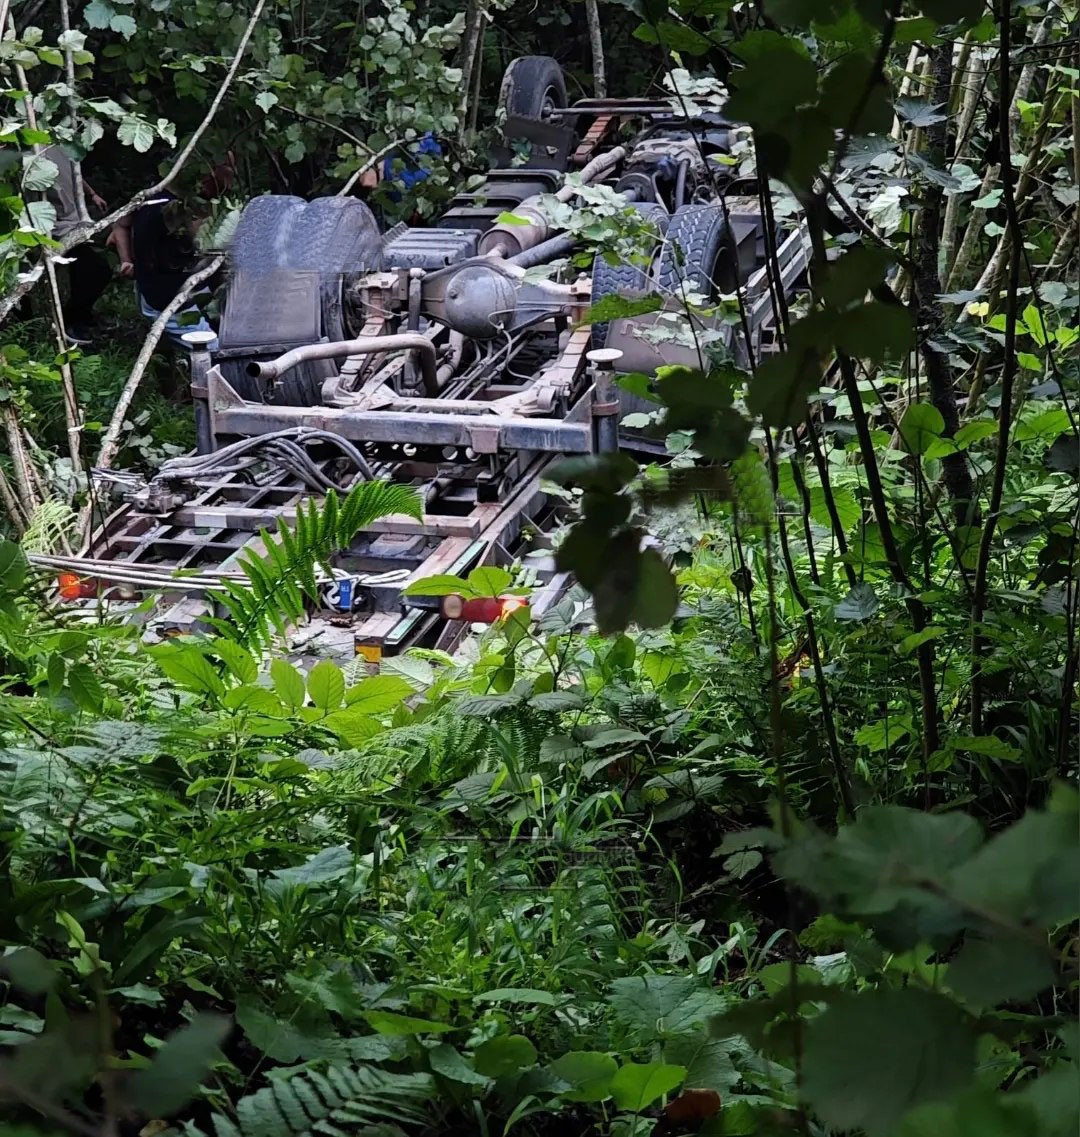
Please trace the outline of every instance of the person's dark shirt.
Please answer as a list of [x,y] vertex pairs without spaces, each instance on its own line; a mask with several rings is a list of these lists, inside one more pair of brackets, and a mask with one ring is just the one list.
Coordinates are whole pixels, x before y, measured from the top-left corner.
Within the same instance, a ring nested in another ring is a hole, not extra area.
[[175,297],[193,269],[196,258],[194,244],[183,220],[178,214],[179,204],[173,195],[166,193],[136,211],[132,226],[133,254],[137,286],[147,304],[159,311],[163,310]]

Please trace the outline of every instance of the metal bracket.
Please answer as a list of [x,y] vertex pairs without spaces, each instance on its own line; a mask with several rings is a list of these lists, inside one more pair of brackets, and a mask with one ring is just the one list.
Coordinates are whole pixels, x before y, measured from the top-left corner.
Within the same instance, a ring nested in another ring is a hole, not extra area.
[[495,454],[499,451],[500,429],[498,425],[477,424],[467,426],[470,447],[478,454]]

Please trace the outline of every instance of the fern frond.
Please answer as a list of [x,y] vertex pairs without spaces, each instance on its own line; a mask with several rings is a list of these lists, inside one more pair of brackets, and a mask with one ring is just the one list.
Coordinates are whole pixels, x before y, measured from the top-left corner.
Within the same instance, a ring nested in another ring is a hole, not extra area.
[[39,505],[34,511],[20,543],[26,553],[51,554],[61,551],[74,535],[78,522],[77,514],[67,503],[57,498],[50,498]]
[[323,1072],[310,1069],[299,1071],[289,1079],[273,1081],[269,1086],[241,1099],[237,1106],[235,1123],[222,1115],[214,1115],[215,1137],[345,1137],[359,1127],[390,1123],[422,1124],[429,1119],[427,1109],[436,1092],[431,1075],[417,1073],[403,1074],[388,1072],[369,1066],[332,1065]]
[[260,534],[267,554],[261,557],[249,551],[237,560],[248,580],[246,586],[231,582],[216,592],[213,598],[228,612],[229,619],[216,624],[225,634],[253,652],[271,648],[275,632],[284,639],[288,623],[303,619],[306,602],[317,602],[316,566],[328,569],[333,554],[348,546],[361,530],[383,516],[401,513],[419,519],[422,510],[420,497],[412,487],[374,480],[356,485],[341,503],[334,491],[329,491],[321,507],[314,499],[297,509],[295,529],[291,530],[281,517],[277,521],[277,537],[264,529]]

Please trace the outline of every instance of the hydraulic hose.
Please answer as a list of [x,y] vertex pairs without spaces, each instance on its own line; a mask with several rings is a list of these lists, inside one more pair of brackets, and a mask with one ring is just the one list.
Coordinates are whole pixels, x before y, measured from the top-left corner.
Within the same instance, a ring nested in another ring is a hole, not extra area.
[[506,259],[506,263],[516,265],[523,268],[529,268],[543,263],[572,249],[576,243],[576,238],[572,235],[563,233],[550,238],[542,243]]
[[685,204],[685,194],[687,177],[691,164],[689,159],[683,159],[678,166],[674,191],[674,208],[677,209]]
[[[619,146],[598,156],[590,161],[580,172],[580,184],[588,184],[623,160],[627,155],[627,148]],[[559,201],[566,202],[572,199],[577,191],[577,185],[567,185],[558,190],[555,196]]]

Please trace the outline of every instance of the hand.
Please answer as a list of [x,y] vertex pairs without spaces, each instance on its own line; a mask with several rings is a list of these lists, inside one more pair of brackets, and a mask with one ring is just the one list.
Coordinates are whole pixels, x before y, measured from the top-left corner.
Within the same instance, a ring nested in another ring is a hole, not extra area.
[[93,205],[100,213],[104,214],[108,212],[108,204],[103,198],[94,191],[90,191],[91,200]]
[[135,267],[131,262],[125,261],[119,265],[119,271],[121,275],[127,278],[134,278],[135,274]]

